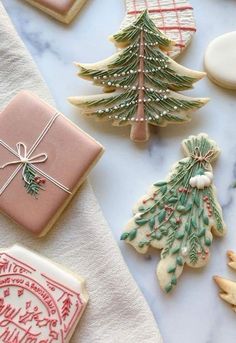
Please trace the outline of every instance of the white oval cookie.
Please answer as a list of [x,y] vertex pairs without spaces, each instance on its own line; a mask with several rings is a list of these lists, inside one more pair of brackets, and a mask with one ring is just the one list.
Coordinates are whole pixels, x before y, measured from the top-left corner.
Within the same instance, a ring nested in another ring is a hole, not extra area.
[[235,31],[222,35],[213,40],[209,45],[206,51],[205,56],[205,68],[207,72],[209,78],[215,83],[224,88],[232,89],[236,89],[236,31]]

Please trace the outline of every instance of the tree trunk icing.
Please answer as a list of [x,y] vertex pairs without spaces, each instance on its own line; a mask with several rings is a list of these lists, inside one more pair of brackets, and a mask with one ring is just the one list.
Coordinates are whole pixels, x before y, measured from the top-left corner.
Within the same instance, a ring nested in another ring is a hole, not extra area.
[[[144,86],[144,55],[145,51],[144,46],[144,38],[143,29],[141,32],[140,39],[139,56],[140,54],[139,70],[140,70],[138,78],[138,101],[137,112],[135,116],[135,122],[132,125],[130,137],[133,141],[147,141],[149,138],[149,130],[147,121],[145,121],[145,113],[144,102],[145,92],[143,88]],[[138,121],[136,121],[137,118]]]

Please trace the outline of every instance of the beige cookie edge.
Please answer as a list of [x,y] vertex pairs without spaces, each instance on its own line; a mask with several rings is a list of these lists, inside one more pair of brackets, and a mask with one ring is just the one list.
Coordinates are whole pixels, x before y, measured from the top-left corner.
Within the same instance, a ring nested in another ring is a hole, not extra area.
[[236,90],[236,82],[235,80],[235,84],[225,82],[222,80],[217,80],[214,76],[213,77],[207,69],[204,63],[204,68],[205,68],[208,79],[212,82],[219,87],[220,87],[227,90]]
[[231,305],[232,309],[236,312],[236,283],[231,280],[223,278],[219,276],[214,276],[213,279],[219,288],[220,288],[219,297],[226,302]]
[[48,15],[61,22],[65,24],[70,24],[72,21],[76,16],[85,3],[87,1],[85,0],[76,0],[72,7],[71,7],[69,11],[64,14],[61,14],[53,10],[48,8],[45,6],[38,3],[37,4],[37,0],[24,0],[28,3],[34,7],[42,11]]

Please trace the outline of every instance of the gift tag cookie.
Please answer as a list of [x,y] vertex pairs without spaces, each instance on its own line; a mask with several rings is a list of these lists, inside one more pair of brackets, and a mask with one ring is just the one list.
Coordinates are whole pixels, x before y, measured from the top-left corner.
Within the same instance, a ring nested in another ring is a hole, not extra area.
[[12,342],[51,343],[55,342],[62,343],[69,343],[72,336],[88,301],[88,295],[85,287],[85,283],[82,278],[67,271],[56,264],[22,247],[16,245],[0,251],[0,342]]
[[[220,290],[219,296],[225,301],[232,305],[232,309],[236,312],[236,282],[223,278],[219,276],[215,276],[214,279],[217,285],[219,286]],[[229,260],[228,264],[232,269],[236,270],[236,253],[232,251],[228,251],[227,254],[229,258]]]
[[75,17],[86,1],[87,0],[23,0],[25,1],[37,8],[41,10],[54,18],[66,24],[69,24]]
[[130,139],[137,142],[147,141],[149,137],[149,125],[162,126],[169,124],[183,123],[190,120],[192,112],[203,106],[209,100],[205,98],[194,98],[183,95],[177,92],[192,88],[194,83],[204,77],[205,73],[190,70],[178,64],[165,54],[176,44],[157,29],[148,13],[145,11],[140,14],[136,20],[116,34],[110,38],[119,49],[117,53],[105,60],[92,64],[84,64],[78,63],[80,77],[93,81],[95,85],[102,87],[107,94],[73,97],[68,98],[73,105],[78,106],[83,114],[102,120],[110,120],[114,126],[131,125]]
[[235,66],[236,54],[236,31],[234,31],[229,33],[222,35],[214,39],[209,45],[206,51],[205,56],[205,68],[207,72],[208,78],[221,87],[236,90],[236,70]]
[[173,48],[169,53],[172,58],[174,58],[181,54],[191,41],[196,31],[195,21],[194,19],[193,8],[188,1],[184,0],[148,0],[150,1],[142,0],[126,0],[126,16],[121,26],[123,28],[130,25],[136,19],[139,14],[145,10],[147,10],[156,27],[166,34],[168,38],[176,42],[175,46]]
[[177,280],[183,271],[185,264],[191,267],[196,268],[203,267],[207,262],[209,258],[209,248],[212,243],[212,232],[217,236],[224,236],[226,229],[222,216],[222,211],[216,197],[216,190],[213,184],[213,173],[211,164],[217,157],[219,153],[219,149],[214,141],[210,140],[206,134],[200,134],[196,136],[191,136],[182,143],[186,157],[174,165],[166,180],[154,184],[149,191],[137,204],[134,209],[134,216],[128,223],[121,237],[121,239],[130,244],[140,253],[144,254],[148,251],[149,247],[153,247],[157,249],[162,249],[160,261],[157,268],[157,276],[159,280],[161,288],[166,292],[170,292],[177,283]]

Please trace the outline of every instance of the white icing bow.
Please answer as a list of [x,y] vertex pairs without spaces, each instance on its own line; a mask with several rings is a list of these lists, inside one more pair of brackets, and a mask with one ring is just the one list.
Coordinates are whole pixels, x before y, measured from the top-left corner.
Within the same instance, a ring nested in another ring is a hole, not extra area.
[[34,165],[40,163],[44,163],[48,157],[46,153],[42,153],[32,156],[33,153],[45,136],[55,121],[60,115],[59,113],[55,113],[53,117],[49,121],[36,140],[28,152],[27,147],[24,143],[20,142],[16,143],[16,151],[4,141],[0,139],[0,146],[2,146],[11,153],[18,158],[17,159],[6,163],[0,167],[0,169],[4,169],[6,167],[10,165],[14,165],[14,164],[18,165],[17,167],[10,176],[4,184],[0,190],[0,197],[6,189],[22,168],[23,168],[22,175],[26,183],[27,181],[24,176],[24,170],[27,164],[31,165],[35,170],[35,171],[43,176],[65,192],[71,194],[68,188],[58,181]]
[[210,186],[213,180],[213,174],[210,172],[205,172],[201,175],[197,175],[193,177],[191,177],[189,183],[191,187],[199,189],[203,189]]

